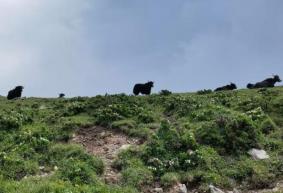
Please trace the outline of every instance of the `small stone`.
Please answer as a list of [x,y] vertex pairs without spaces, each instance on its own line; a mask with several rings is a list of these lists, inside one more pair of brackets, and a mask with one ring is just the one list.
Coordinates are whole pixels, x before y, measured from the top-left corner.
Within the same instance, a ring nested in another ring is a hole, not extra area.
[[191,155],[195,152],[194,151],[190,149],[186,152],[190,155]]
[[110,154],[107,154],[106,157],[108,159],[114,159],[116,157]]
[[128,144],[124,145],[122,145],[119,149],[119,151],[121,151],[129,149],[132,145]]
[[117,176],[113,175],[108,175],[104,178],[106,183],[109,184],[115,184],[119,182],[117,181],[119,181]]
[[43,166],[39,166],[39,170],[44,170],[46,168]]
[[213,193],[224,193],[221,189],[217,188],[214,186],[213,185],[209,185],[210,192]]
[[43,110],[48,108],[47,107],[43,105],[42,104],[39,108],[39,110]]
[[163,189],[161,188],[154,188],[153,191],[153,193],[163,193]]
[[268,159],[269,157],[269,155],[265,152],[267,151],[256,149],[252,149],[247,153],[253,157],[253,159],[258,160]]
[[106,136],[106,132],[102,132],[100,135],[101,138],[105,138]]
[[178,184],[178,188],[179,188],[178,192],[181,193],[187,193],[187,188],[185,184]]
[[102,148],[105,150],[103,151],[108,151],[110,149],[107,147]]
[[235,188],[234,188],[232,193],[240,193],[240,191]]

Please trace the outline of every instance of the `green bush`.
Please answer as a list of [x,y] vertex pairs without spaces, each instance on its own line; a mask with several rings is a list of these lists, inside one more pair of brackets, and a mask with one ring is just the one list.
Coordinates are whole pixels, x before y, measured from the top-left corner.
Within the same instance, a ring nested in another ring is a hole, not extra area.
[[274,131],[277,127],[273,120],[269,117],[266,118],[266,119],[262,121],[260,125],[260,130],[261,128],[262,133],[267,134],[269,134]]
[[171,173],[166,173],[161,177],[160,181],[162,185],[162,186],[169,187],[170,187],[177,184],[180,180],[180,175],[177,173],[169,172]]
[[141,188],[146,185],[151,185],[153,181],[153,176],[150,170],[149,170],[145,167],[130,167],[122,171],[122,179],[124,184],[129,185],[135,187]]
[[103,126],[109,126],[112,122],[117,121],[122,119],[122,115],[118,114],[120,113],[116,111],[116,109],[109,105],[108,108],[99,109],[96,113],[96,123]]
[[24,177],[28,175],[35,175],[38,171],[38,164],[35,162],[30,161],[26,161],[21,158],[14,155],[2,154],[4,153],[0,154],[0,164],[1,162],[0,171],[2,176],[7,179],[17,180],[21,180]]
[[174,96],[171,97],[165,101],[164,106],[165,109],[164,112],[166,115],[176,115],[179,117],[181,117],[189,115],[195,110],[200,108],[202,105],[200,101],[193,97]]
[[24,115],[21,114],[13,111],[9,113],[0,113],[0,130],[13,130],[18,129],[22,126],[24,119]]
[[46,157],[45,163],[46,162],[53,166],[64,165],[66,161],[67,160],[72,159],[74,163],[76,160],[84,163],[88,165],[89,168],[97,174],[100,175],[104,172],[104,165],[102,160],[100,159],[87,154],[81,149],[81,147],[74,145],[65,145],[59,144],[52,147],[51,147]]
[[261,132],[256,126],[250,118],[242,114],[234,113],[230,115],[224,115],[220,117],[213,122],[209,122],[201,126],[196,132],[196,137],[199,143],[211,146],[217,148],[221,152],[223,151],[227,153],[237,153],[248,150],[253,147],[258,147],[261,141]]
[[71,116],[79,114],[85,111],[86,109],[86,104],[83,102],[73,101],[75,102],[68,103],[64,114],[66,116]]
[[158,93],[163,96],[168,96],[172,94],[172,92],[168,90],[162,90]]
[[59,169],[58,172],[59,178],[60,178],[66,181],[69,181],[73,184],[92,184],[96,182],[97,180],[95,173],[96,171],[91,168],[87,163],[72,159],[73,158],[70,158],[59,165]]
[[154,122],[154,117],[152,112],[148,111],[146,112],[139,113],[138,117],[138,121],[142,123],[150,123]]
[[205,89],[203,90],[197,91],[197,94],[202,95],[209,94],[213,92],[211,89],[207,89],[209,90]]

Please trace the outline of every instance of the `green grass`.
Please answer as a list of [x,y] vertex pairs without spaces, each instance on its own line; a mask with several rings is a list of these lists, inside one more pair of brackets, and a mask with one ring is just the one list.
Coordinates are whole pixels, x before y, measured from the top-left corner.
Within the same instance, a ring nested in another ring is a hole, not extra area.
[[[4,97],[0,98],[0,193],[12,193],[17,192],[30,193],[55,192],[61,193],[124,192],[139,192],[156,182],[161,184],[165,187],[169,187],[178,182],[184,183],[191,187],[198,188],[203,192],[207,191],[209,183],[224,189],[231,189],[241,186],[242,190],[268,188],[283,177],[283,87],[262,90],[244,90],[221,92],[207,92],[172,94],[157,94],[149,96],[127,96],[123,94],[115,95],[97,96],[92,98],[84,97],[65,99],[27,98],[19,100],[7,101]],[[115,186],[104,184],[101,178],[104,172],[104,163],[99,157],[87,154],[82,147],[68,143],[75,131],[81,127],[90,127],[97,125],[102,126],[107,129],[118,130],[130,136],[141,138],[145,143],[138,147],[122,152],[115,161],[114,165],[122,174],[122,181]],[[270,159],[259,161],[253,160],[246,152],[251,148],[262,148],[268,152]],[[42,172],[49,173],[49,177],[38,177]]]

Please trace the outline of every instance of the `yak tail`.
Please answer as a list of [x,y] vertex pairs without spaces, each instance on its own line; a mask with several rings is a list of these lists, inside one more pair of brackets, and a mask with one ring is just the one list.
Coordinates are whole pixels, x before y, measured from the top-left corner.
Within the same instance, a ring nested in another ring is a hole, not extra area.
[[250,89],[254,88],[254,84],[249,83],[248,85],[247,83],[247,88]]

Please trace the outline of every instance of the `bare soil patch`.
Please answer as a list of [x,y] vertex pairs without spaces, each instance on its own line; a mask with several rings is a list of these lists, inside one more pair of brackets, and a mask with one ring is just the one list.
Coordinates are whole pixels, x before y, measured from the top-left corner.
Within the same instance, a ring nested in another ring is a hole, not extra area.
[[103,177],[106,183],[110,184],[114,184],[119,182],[120,176],[119,172],[115,169],[111,167],[111,166],[117,155],[120,151],[134,145],[140,145],[141,143],[140,139],[130,137],[126,135],[119,131],[98,126],[88,128],[81,128],[77,131],[73,137],[72,142],[83,145],[87,152],[94,155],[100,157],[104,161],[105,167],[105,172]]

